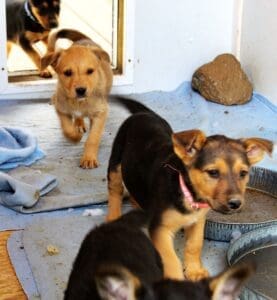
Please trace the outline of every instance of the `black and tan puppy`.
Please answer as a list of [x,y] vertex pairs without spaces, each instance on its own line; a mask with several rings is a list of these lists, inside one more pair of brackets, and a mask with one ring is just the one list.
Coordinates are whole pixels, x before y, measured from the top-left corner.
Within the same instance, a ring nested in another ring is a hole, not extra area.
[[41,41],[47,45],[48,37],[50,30],[58,26],[60,9],[60,0],[6,0],[6,9],[7,31],[7,50],[8,56],[13,43],[20,45],[23,50],[27,53],[37,67],[40,72],[40,77],[51,77],[51,73],[47,70],[41,70],[41,58],[38,52],[32,47],[36,42]]
[[73,269],[70,276],[64,299],[69,300],[96,300],[100,299],[107,300],[183,300],[188,299],[192,300],[197,299],[206,300],[210,299],[219,300],[228,300],[235,299],[245,281],[253,272],[253,267],[244,265],[232,268],[216,277],[202,280],[198,282],[167,280],[163,280],[163,268],[160,257],[158,253],[152,244],[148,236],[148,218],[144,212],[138,210],[128,213],[117,220],[100,226],[92,230],[86,237],[83,242],[73,265]]
[[176,232],[182,228],[185,228],[186,245],[184,253],[184,267],[186,277],[191,280],[197,280],[208,276],[208,272],[203,268],[200,257],[203,244],[204,227],[206,215],[210,208],[223,213],[234,213],[240,210],[243,205],[246,186],[249,179],[249,170],[251,166],[261,160],[265,152],[271,153],[273,145],[270,141],[259,138],[231,139],[221,135],[216,135],[207,137],[201,130],[191,130],[174,133],[168,123],[155,113],[136,101],[124,99],[117,100],[133,113],[121,126],[114,141],[110,158],[108,170],[109,210],[107,220],[113,220],[121,216],[121,209],[123,189],[123,182],[130,195],[132,200],[152,215],[150,230],[151,237],[162,258],[165,270],[165,277],[179,279],[183,278],[183,267],[174,250],[173,242]]

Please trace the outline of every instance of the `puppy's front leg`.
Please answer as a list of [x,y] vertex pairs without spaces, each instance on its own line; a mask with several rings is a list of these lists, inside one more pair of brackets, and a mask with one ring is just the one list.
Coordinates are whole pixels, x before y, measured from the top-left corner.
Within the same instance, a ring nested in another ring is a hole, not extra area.
[[189,227],[185,229],[185,234],[186,242],[184,254],[184,259],[185,275],[187,279],[191,280],[196,281],[209,276],[208,271],[202,266],[201,257],[201,253],[203,245],[204,237],[204,229],[206,217],[205,213],[196,223]]
[[86,126],[83,118],[75,118],[74,123],[74,125],[76,129],[77,130],[82,134],[86,132]]
[[[53,77],[52,72],[53,74],[53,70],[50,66],[45,68],[46,69],[42,69],[42,65],[41,60],[43,58],[40,58],[40,63],[39,68],[40,72],[40,76],[45,78],[49,78]],[[42,41],[46,48],[47,50],[48,48],[48,36],[50,35],[45,35],[47,36],[43,37],[41,41]]]
[[60,113],[62,112],[57,111],[57,113],[60,119],[62,129],[65,136],[66,137],[71,141],[75,142],[79,142],[81,139],[83,135],[83,132],[78,129],[73,122],[72,117],[66,114]]
[[165,226],[161,225],[155,231],[152,235],[152,240],[155,247],[158,251],[162,259],[164,267],[164,277],[177,280],[183,280],[184,276],[181,262],[177,256],[174,247],[174,237],[175,233]]
[[7,42],[7,56],[8,58],[13,45],[12,42],[8,41]]
[[91,127],[89,135],[87,140],[85,144],[85,147],[83,155],[80,162],[80,167],[87,169],[98,167],[98,159],[97,161],[98,153],[98,149],[101,141],[102,135],[104,129],[108,111],[106,110],[104,111],[98,112],[96,116],[93,117],[95,118],[90,118],[91,123]]
[[121,166],[122,165],[117,165],[113,170],[109,170],[108,175],[108,208],[107,221],[112,221],[120,217],[121,216],[121,212],[122,200],[124,190],[122,177]]
[[40,77],[47,78],[51,78],[52,76],[51,72],[50,72],[47,70],[41,70],[41,58],[39,54],[34,49],[29,39],[23,35],[21,37],[20,35],[19,41],[20,45],[23,49],[28,55],[32,60],[40,72]]

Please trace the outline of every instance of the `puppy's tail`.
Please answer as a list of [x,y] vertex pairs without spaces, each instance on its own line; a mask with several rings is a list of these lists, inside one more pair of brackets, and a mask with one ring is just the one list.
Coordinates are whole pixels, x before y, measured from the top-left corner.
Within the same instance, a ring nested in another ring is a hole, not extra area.
[[119,96],[112,96],[111,99],[116,102],[120,104],[126,108],[129,112],[133,114],[142,112],[146,112],[155,114],[156,113],[143,104],[139,102],[132,99],[127,98]]
[[59,39],[63,38],[68,39],[74,42],[81,40],[91,40],[89,37],[82,33],[76,30],[72,29],[62,29],[57,31],[56,31],[49,36],[48,41],[47,51],[50,52],[54,52],[55,50],[56,41]]

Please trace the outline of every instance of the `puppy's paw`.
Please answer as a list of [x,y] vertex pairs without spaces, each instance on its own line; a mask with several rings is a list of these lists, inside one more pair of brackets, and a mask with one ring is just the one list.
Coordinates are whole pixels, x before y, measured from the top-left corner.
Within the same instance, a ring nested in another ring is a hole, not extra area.
[[204,278],[205,278],[209,277],[209,273],[205,268],[201,267],[195,268],[189,267],[185,269],[185,275],[186,279],[193,281],[198,281]]
[[74,120],[74,125],[76,129],[79,133],[83,135],[86,131],[86,127],[83,119],[79,118]]
[[41,71],[40,72],[39,76],[43,78],[52,78],[52,75],[50,71],[46,69]]
[[71,129],[73,130],[67,130],[64,134],[66,137],[67,138],[72,142],[77,143],[82,139],[83,133],[79,132],[75,127],[73,128]]
[[80,167],[84,169],[88,169],[97,168],[99,164],[98,163],[97,159],[93,157],[89,157],[85,155],[84,154],[80,161]]

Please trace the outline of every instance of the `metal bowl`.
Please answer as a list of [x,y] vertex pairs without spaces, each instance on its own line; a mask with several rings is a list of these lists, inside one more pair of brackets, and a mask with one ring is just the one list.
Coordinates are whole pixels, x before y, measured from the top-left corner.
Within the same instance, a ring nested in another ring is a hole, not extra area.
[[[207,220],[205,228],[205,238],[207,239],[219,241],[229,242],[234,236],[239,235],[264,226],[277,225],[277,172],[262,168],[255,167],[251,169],[250,178],[246,195],[246,197],[256,199],[253,203],[248,202],[248,209],[247,207],[247,203],[242,212],[230,215],[224,215],[211,210],[207,216]],[[271,201],[271,205],[265,206]],[[241,220],[237,220],[239,216]]]
[[227,254],[227,260],[230,266],[241,262],[254,261],[258,267],[255,275],[251,279],[240,295],[240,300],[263,300],[276,299],[277,291],[276,280],[277,282],[277,225],[267,226],[268,227],[259,228],[245,234],[230,244]]

